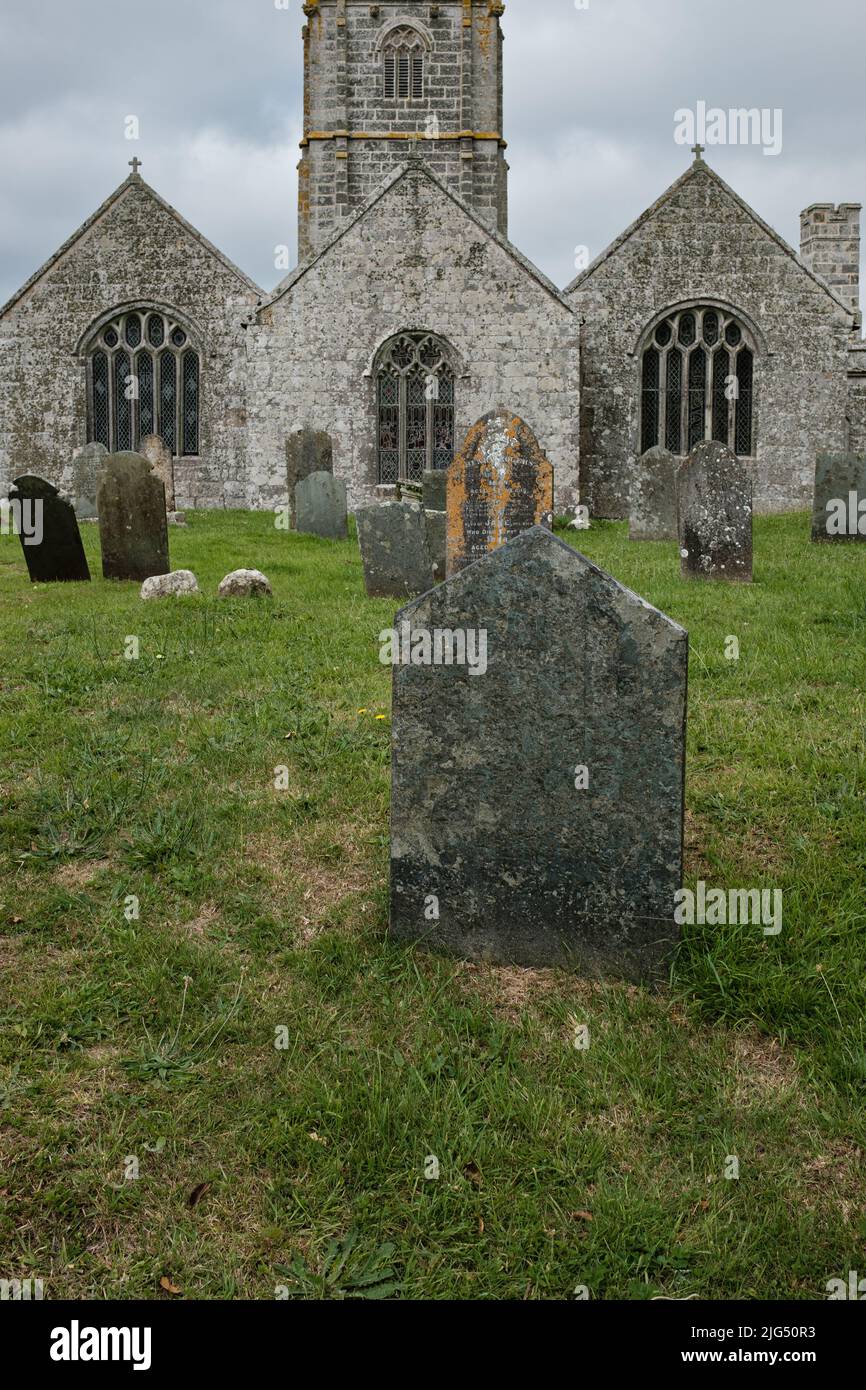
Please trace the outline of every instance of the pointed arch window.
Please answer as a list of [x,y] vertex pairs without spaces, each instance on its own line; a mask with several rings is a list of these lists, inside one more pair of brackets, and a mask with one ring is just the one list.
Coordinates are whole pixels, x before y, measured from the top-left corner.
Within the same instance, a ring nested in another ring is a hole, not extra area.
[[421,100],[424,96],[425,66],[425,46],[421,35],[415,30],[407,26],[401,26],[389,34],[383,46],[384,78],[384,95],[387,100]]
[[380,484],[395,484],[401,481],[421,481],[424,471],[449,467],[454,454],[455,377],[447,346],[433,334],[401,334],[387,343],[378,356],[374,374],[376,383],[378,477]]
[[198,456],[200,448],[200,355],[182,324],[160,311],[143,309],[129,312],[102,326],[92,341],[88,355],[88,441],[102,443],[110,452],[139,449],[142,437],[159,434],[174,456]]
[[640,452],[659,446],[676,455],[685,456],[702,440],[717,440],[740,456],[752,457],[754,448],[753,394],[755,346],[745,327],[732,315],[716,307],[696,306],[677,311],[657,324],[644,348],[641,361]]

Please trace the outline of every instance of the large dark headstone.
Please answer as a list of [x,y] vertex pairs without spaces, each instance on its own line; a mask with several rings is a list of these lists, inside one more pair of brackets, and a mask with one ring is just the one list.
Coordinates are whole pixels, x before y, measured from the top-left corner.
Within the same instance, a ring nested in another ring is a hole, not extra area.
[[63,498],[52,484],[34,475],[25,475],[15,480],[10,488],[9,497],[15,528],[18,532],[31,581],[35,583],[64,582],[86,582],[91,580],[73,505]]
[[328,433],[305,428],[290,436],[286,446],[288,494],[292,529],[296,529],[296,514],[295,493],[297,485],[302,479],[318,472],[333,473],[333,455],[332,442]]
[[419,506],[408,503],[384,503],[361,508],[355,514],[367,593],[369,597],[394,597],[403,599],[420,594],[432,586],[434,578],[424,514]]
[[813,506],[812,541],[866,541],[866,457],[849,454],[822,453],[817,458]]
[[[393,709],[390,927],[394,938],[422,942],[473,959],[536,966],[569,965],[589,975],[651,980],[664,978],[677,937],[674,894],[681,888],[688,634],[545,529],[535,527],[418,599],[396,616]],[[461,638],[469,659],[459,664]]]
[[295,493],[295,506],[296,528],[299,533],[315,535],[326,539],[341,540],[347,538],[347,491],[345,482],[326,471],[309,475],[298,483]]
[[678,461],[672,454],[660,448],[655,448],[646,452],[637,460],[634,471],[630,503],[630,539],[636,541],[676,541],[678,537],[677,512],[677,475]]
[[92,521],[97,519],[97,493],[98,481],[108,452],[104,445],[94,442],[82,447],[75,455],[72,462],[70,491],[78,520],[88,520]]
[[753,529],[752,506],[752,477],[747,467],[720,442],[705,441],[697,445],[677,474],[679,541],[681,552],[681,570],[683,577],[752,582]]
[[490,413],[472,427],[447,474],[447,571],[449,576],[488,554],[522,532],[536,525],[553,526],[553,470],[530,428],[518,417],[502,409]]
[[148,577],[170,573],[164,486],[145,458],[134,453],[122,452],[106,458],[98,489],[98,505],[103,575],[106,579],[132,580],[141,582]]

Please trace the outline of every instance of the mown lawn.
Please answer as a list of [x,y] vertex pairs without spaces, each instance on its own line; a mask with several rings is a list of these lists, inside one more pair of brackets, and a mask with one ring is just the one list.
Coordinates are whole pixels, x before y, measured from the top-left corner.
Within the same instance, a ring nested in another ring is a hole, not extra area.
[[[398,1298],[565,1298],[584,1286],[594,1298],[824,1298],[826,1281],[865,1268],[866,924],[864,761],[866,547],[812,547],[805,515],[758,521],[753,588],[682,584],[675,546],[629,544],[623,525],[603,524],[573,540],[598,563],[689,628],[692,646],[689,731],[687,884],[784,889],[785,930],[773,939],[754,927],[687,927],[669,990],[590,984],[560,973],[479,967],[388,944],[389,673],[378,663],[377,633],[392,622],[393,605],[365,600],[356,547],[277,533],[271,514],[191,514],[189,530],[171,530],[172,564],[196,571],[205,597],[144,606],[134,585],[30,586],[16,537],[0,537],[2,792],[0,955],[0,1277],[43,1278],[46,1298],[252,1298],[341,1296],[385,1288]],[[263,568],[275,587],[274,603],[215,602],[218,579],[241,564]],[[100,574],[96,527],[84,535],[93,574]],[[590,1026],[590,1050],[574,1049],[575,1025]],[[739,637],[740,661],[725,659],[726,637]],[[274,789],[277,766],[289,767],[289,790]],[[127,636],[139,637],[139,660],[124,658]],[[740,1180],[725,1179],[728,1157],[739,1158]]]

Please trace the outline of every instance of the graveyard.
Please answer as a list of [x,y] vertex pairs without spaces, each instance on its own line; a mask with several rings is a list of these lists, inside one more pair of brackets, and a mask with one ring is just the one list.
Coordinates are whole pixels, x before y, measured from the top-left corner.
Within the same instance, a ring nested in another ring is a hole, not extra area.
[[[0,535],[3,750],[0,1122],[4,1199],[0,1237],[10,1268],[35,1270],[66,1298],[330,1298],[521,1299],[653,1299],[823,1298],[827,1279],[862,1266],[863,1092],[866,1085],[863,765],[866,551],[860,544],[812,544],[807,513],[755,518],[751,583],[708,583],[687,576],[676,540],[635,543],[626,522],[595,521],[587,532],[557,524],[550,546],[569,546],[688,633],[684,888],[782,890],[785,926],[776,936],[745,920],[685,922],[671,963],[652,986],[553,966],[498,965],[389,933],[392,671],[380,662],[380,639],[408,600],[368,595],[355,521],[334,539],[276,528],[270,512],[188,511],[185,526],[169,527],[170,568],[194,573],[199,593],[142,603],[139,583],[104,579],[96,523],[80,524],[90,582],[30,582],[18,536]],[[563,708],[537,685],[523,726],[554,747]],[[243,566],[267,575],[273,597],[216,597],[222,578]],[[658,749],[649,736],[632,751],[648,785]],[[582,638],[560,614],[561,651]],[[515,747],[498,748],[503,789]]]

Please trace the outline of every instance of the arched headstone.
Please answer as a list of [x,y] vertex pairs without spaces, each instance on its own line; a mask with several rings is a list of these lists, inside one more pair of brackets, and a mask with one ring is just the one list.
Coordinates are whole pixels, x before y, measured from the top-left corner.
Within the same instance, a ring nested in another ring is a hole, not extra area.
[[51,483],[35,475],[25,475],[13,481],[9,494],[9,501],[15,528],[18,532],[31,581],[40,583],[59,582],[89,582],[90,575],[74,509],[71,503],[62,497]]
[[170,573],[164,485],[144,457],[133,453],[123,452],[107,457],[97,492],[103,575],[106,579],[142,581],[148,577]]
[[704,441],[696,446],[677,474],[678,524],[682,577],[751,583],[752,577],[753,536],[752,479],[748,468],[725,446],[715,441]]
[[449,577],[535,525],[553,528],[553,468],[544,455],[531,429],[518,417],[502,409],[489,413],[471,429],[447,474],[447,572]]

